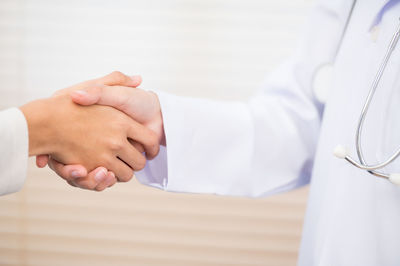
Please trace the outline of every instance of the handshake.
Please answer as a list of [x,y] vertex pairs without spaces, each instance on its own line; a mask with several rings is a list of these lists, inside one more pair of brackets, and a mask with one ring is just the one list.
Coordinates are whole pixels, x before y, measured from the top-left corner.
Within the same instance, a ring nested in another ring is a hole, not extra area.
[[146,163],[146,159],[152,159],[158,154],[160,145],[165,145],[165,141],[160,104],[156,94],[136,88],[142,83],[140,76],[127,76],[119,72],[114,72],[101,78],[87,81],[59,91],[53,97],[30,102],[20,108],[27,120],[29,136],[29,156],[36,156],[36,165],[41,168],[47,165],[71,185],[86,189],[101,191],[113,185],[118,181],[123,182],[129,181],[133,176],[134,172],[143,169]]

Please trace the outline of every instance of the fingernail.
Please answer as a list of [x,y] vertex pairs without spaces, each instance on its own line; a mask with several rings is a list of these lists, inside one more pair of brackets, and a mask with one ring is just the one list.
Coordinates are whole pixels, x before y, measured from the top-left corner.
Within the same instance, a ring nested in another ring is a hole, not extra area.
[[80,96],[85,96],[89,94],[85,91],[83,90],[77,90],[72,93],[76,94]]
[[75,170],[71,172],[71,176],[74,178],[77,178],[82,177],[82,176],[79,171]]
[[113,172],[109,172],[109,177],[112,177],[110,178],[109,179],[109,183],[108,181],[107,187],[114,183],[115,178],[115,174]]
[[95,180],[99,182],[105,179],[107,172],[105,169],[102,169],[96,173],[94,177]]

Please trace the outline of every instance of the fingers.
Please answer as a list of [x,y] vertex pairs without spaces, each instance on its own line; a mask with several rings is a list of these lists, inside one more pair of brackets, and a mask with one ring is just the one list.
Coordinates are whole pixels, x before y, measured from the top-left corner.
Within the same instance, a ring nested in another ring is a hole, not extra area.
[[47,164],[49,160],[49,156],[47,155],[40,155],[36,156],[36,163],[37,167],[42,168],[44,168]]
[[72,186],[90,190],[96,190],[101,191],[110,186],[114,184],[116,181],[115,175],[111,172],[109,172],[103,167],[96,168],[95,170],[88,174],[86,170],[83,166],[77,165],[65,165],[60,163],[53,159],[50,159],[49,163],[49,167],[55,171],[59,176],[66,180],[68,184]]
[[134,172],[133,174],[133,169],[129,166],[123,161],[117,158],[114,159],[116,160],[113,160],[111,167],[109,167],[115,174],[116,177],[119,182],[127,182],[132,179]]
[[113,172],[109,171],[108,171],[103,167],[98,167],[87,175],[87,176],[75,179],[71,181],[66,181],[72,186],[77,187],[83,189],[89,190],[102,191],[108,187],[110,187],[114,185],[117,181],[117,180]]
[[[92,171],[88,174],[86,169],[80,165],[66,165],[62,164],[51,158],[50,158],[48,163],[49,167],[53,170],[62,178],[68,182],[71,186],[78,187],[83,189],[101,191],[108,187],[110,187],[118,181],[122,182],[126,182],[130,180],[133,176],[133,170],[126,164],[122,161],[117,158],[116,157],[113,163],[113,167],[116,174],[107,170],[107,169],[103,167],[99,167]],[[143,157],[135,148],[128,143],[127,142],[127,146],[129,146],[138,154]],[[145,160],[144,158],[140,158],[140,160]]]
[[117,85],[131,87],[136,87],[140,85],[142,81],[142,79],[140,75],[128,76],[119,71],[115,71],[103,77],[96,79],[97,84],[100,84],[109,86],[113,86]]
[[123,111],[126,104],[130,97],[129,97],[132,92],[133,88],[129,88],[121,86],[113,86],[115,87],[100,85],[99,86],[95,86],[88,88],[84,90],[78,90],[71,92],[70,96],[75,103],[82,105],[90,105],[97,104],[110,106]]
[[128,140],[127,140],[125,145],[123,147],[118,153],[118,157],[128,165],[134,170],[137,171],[142,170],[145,166],[146,162],[146,158],[143,156],[141,152],[136,149],[133,145],[132,146]]
[[77,90],[84,90],[91,87],[101,85],[114,86],[121,85],[119,86],[133,87],[133,88],[137,87],[141,84],[142,80],[141,76],[137,75],[132,76],[128,76],[118,71],[115,71],[103,77],[86,81],[64,89],[58,91],[53,94],[53,96],[65,95]]
[[65,165],[56,161],[56,160],[50,158],[49,162],[48,163],[49,167],[53,170],[61,177],[67,181],[73,181],[77,178],[81,177],[85,177],[87,175],[87,171],[86,168],[80,165]]
[[[78,104],[85,105],[91,105],[97,103],[101,101],[102,95],[100,88],[106,86],[117,86],[130,87],[135,88],[141,84],[142,80],[141,76],[137,75],[132,76],[128,76],[118,71],[115,71],[103,77],[85,82],[77,87],[73,86],[65,91],[61,91],[61,93],[69,92],[74,102]],[[109,97],[104,97],[107,99]],[[108,105],[107,103],[103,105]]]
[[104,181],[100,182],[96,187],[95,190],[98,191],[102,191],[107,188],[113,186],[117,181],[117,180],[113,172],[109,171]]
[[70,95],[73,101],[78,104],[86,106],[88,105],[92,105],[98,103],[102,95],[103,87],[101,86],[96,86],[86,90],[81,90],[71,91]]
[[130,138],[136,142],[141,143],[146,153],[146,158],[151,159],[158,155],[159,149],[159,141],[157,136],[153,131],[133,120],[128,131],[128,138]]
[[140,152],[140,153],[144,153],[145,151],[143,145],[142,145],[139,143],[131,139],[128,139],[129,143],[134,146],[134,148]]
[[[56,160],[50,158],[48,163],[49,167],[53,170],[69,184],[72,186],[81,188],[82,189],[101,191],[115,184],[117,180],[114,173],[109,171],[103,167],[99,167],[94,170],[88,174],[86,169],[82,166],[78,165],[65,165],[56,161]],[[129,170],[125,172],[120,171],[127,182],[131,178],[126,178],[126,176],[129,176]]]
[[[95,104],[108,105],[120,109],[119,107],[125,103],[127,99],[126,91],[126,87],[131,87],[135,88],[141,84],[142,80],[141,76],[128,76],[120,72],[116,71],[108,75],[101,78],[95,80],[96,84],[92,84],[92,86],[88,86],[83,90],[75,90],[71,92],[71,97],[74,102],[81,105],[91,105]],[[117,86],[115,87],[109,87],[111,86]]]
[[97,186],[107,179],[108,173],[107,169],[103,167],[99,167],[94,170],[90,172],[87,176],[75,179],[76,180],[72,181],[75,185],[76,186],[83,189],[94,190],[95,190]]

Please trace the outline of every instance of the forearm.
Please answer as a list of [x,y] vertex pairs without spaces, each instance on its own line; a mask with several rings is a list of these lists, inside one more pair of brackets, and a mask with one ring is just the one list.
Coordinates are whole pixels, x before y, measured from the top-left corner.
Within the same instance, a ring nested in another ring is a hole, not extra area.
[[[205,193],[256,197],[294,188],[308,182],[314,154],[314,149],[319,127],[319,115],[316,109],[306,102],[301,102],[301,98],[293,99],[279,96],[280,101],[272,94],[268,93],[254,97],[249,103],[213,101],[204,99],[195,99],[170,95],[162,93],[160,95],[166,138],[166,153],[161,153],[154,162],[150,162],[145,170],[137,174],[139,181],[170,191]],[[293,113],[290,106],[302,104],[297,113]]]

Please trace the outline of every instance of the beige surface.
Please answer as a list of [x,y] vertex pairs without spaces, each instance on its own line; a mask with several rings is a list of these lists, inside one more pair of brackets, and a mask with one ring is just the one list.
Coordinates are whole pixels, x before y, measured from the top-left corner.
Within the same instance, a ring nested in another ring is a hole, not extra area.
[[134,182],[119,184],[104,193],[81,191],[65,185],[63,181],[47,170],[31,168],[26,186],[20,193],[0,198],[0,265],[172,265],[176,266],[199,265],[295,265],[301,232],[307,189],[303,189],[283,195],[262,199],[250,199],[204,195],[173,194],[146,187]]

